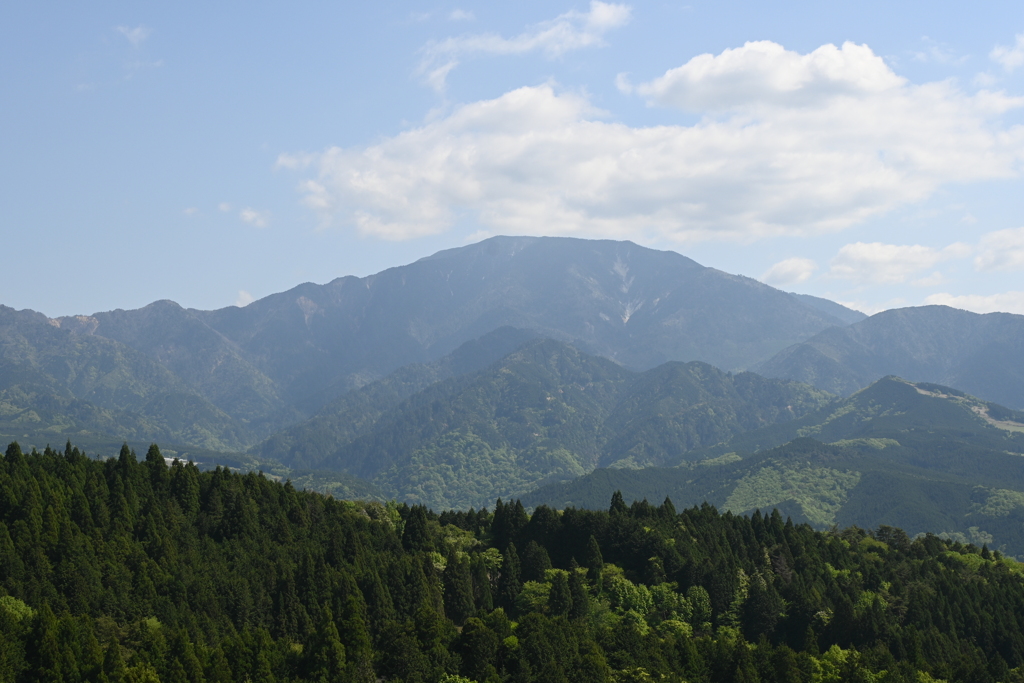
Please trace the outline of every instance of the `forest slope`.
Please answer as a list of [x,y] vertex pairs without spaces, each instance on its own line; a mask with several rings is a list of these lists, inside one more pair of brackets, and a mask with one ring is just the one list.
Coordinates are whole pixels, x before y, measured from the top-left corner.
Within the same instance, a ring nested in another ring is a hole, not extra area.
[[749,372],[731,375],[704,363],[668,363],[640,374],[557,341],[538,338],[481,370],[446,378],[402,399],[399,389],[415,387],[409,373],[431,374],[430,367],[407,369],[346,396],[298,428],[271,438],[252,454],[282,461],[285,465],[340,470],[370,480],[395,498],[440,507],[480,506],[496,497],[520,494],[544,482],[568,479],[587,473],[599,465],[640,466],[676,461],[687,451],[718,443],[744,431],[793,419],[828,402],[831,396],[798,383],[765,379]]
[[[658,500],[667,495],[687,506],[707,501],[736,513],[778,507],[794,518],[825,528],[833,524],[873,527],[883,524],[902,527],[912,534],[931,532],[998,547],[1013,555],[1024,556],[1024,415],[941,386],[885,378],[852,396],[788,422],[741,434],[724,444],[692,454],[680,467],[639,470],[599,470],[578,480],[543,488],[523,498],[527,505],[598,507],[617,489],[628,499]],[[710,459],[694,462],[699,455]]]
[[0,683],[31,681],[331,681],[431,683],[602,683],[655,680],[698,683],[729,680],[828,681],[1017,681],[1024,672],[1024,579],[1019,565],[985,549],[928,536],[913,541],[894,527],[821,533],[773,514],[722,515],[709,505],[677,511],[670,500],[656,506],[613,497],[608,511],[537,509],[530,517],[519,503],[497,503],[493,511],[435,514],[424,508],[338,501],[252,475],[198,471],[190,462],[167,465],[154,445],[140,463],[128,448],[109,461],[88,460],[75,447],[25,455],[12,443],[0,464]]

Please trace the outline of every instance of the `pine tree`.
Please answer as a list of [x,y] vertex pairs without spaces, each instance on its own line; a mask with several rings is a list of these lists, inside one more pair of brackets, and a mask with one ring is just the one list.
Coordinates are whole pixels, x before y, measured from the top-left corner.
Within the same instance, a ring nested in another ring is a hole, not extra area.
[[513,542],[509,544],[503,555],[502,565],[498,583],[498,592],[499,602],[505,609],[510,610],[514,608],[516,599],[522,589],[521,567],[520,560]]
[[567,615],[572,611],[573,605],[573,600],[566,572],[558,570],[552,578],[548,601],[548,608],[550,613],[554,616],[563,616]]
[[569,613],[570,618],[575,619],[582,619],[589,615],[590,609],[590,597],[586,587],[582,572],[580,570],[574,558],[570,562],[568,581],[572,607]]
[[587,550],[584,559],[584,565],[588,571],[587,573],[588,579],[599,593],[602,588],[603,557],[598,543],[595,537],[591,535],[588,540]]

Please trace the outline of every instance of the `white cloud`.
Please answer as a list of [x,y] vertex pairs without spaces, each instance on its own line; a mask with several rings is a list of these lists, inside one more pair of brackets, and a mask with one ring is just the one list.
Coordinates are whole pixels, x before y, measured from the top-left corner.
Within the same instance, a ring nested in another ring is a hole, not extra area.
[[[957,243],[940,250],[920,245],[899,245],[857,242],[845,245],[832,260],[829,275],[868,284],[896,284],[904,282],[913,275],[932,268],[939,263],[950,258],[961,258],[969,254],[970,247]],[[942,277],[941,273],[934,273],[927,278],[923,278],[914,283],[924,287]]]
[[196,215],[200,210],[196,207],[188,207],[182,210],[184,215],[191,217]]
[[244,307],[256,300],[255,297],[246,290],[239,290],[235,305],[239,307]]
[[223,212],[228,212],[232,210],[232,205],[227,202],[222,202],[218,204],[218,209]]
[[1001,65],[1007,72],[1011,72],[1024,64],[1024,33],[1015,35],[1015,43],[1012,47],[1008,47],[1000,45],[996,46],[990,53],[990,58]]
[[260,228],[266,227],[269,223],[269,213],[265,211],[258,211],[248,207],[247,207],[239,213],[240,218],[245,222]]
[[978,295],[970,295],[956,296],[946,293],[940,293],[931,295],[926,298],[925,303],[931,305],[944,305],[980,313],[1005,312],[1019,314],[1024,314],[1024,291],[1010,291],[1003,293],[988,296]]
[[450,13],[448,17],[450,21],[470,21],[475,19],[475,15],[470,11],[459,9],[455,9]]
[[[460,57],[474,54],[515,55],[539,51],[552,58],[577,49],[603,45],[605,33],[627,23],[631,17],[631,6],[591,0],[589,12],[570,11],[550,20],[539,23],[517,36],[508,39],[493,33],[466,35],[428,43],[422,50],[423,57],[416,71],[434,90],[443,91],[447,75],[459,62]],[[453,11],[451,18],[456,18]]]
[[818,266],[813,260],[797,257],[791,257],[775,264],[760,277],[761,281],[774,286],[785,286],[805,282],[817,270]]
[[906,85],[906,80],[896,75],[868,46],[846,42],[840,49],[833,45],[825,45],[806,55],[787,50],[773,41],[747,42],[743,47],[726,50],[719,55],[703,54],[647,83],[636,86],[636,90],[652,103],[692,111],[721,111],[760,105],[792,106],[825,105],[831,100],[848,98],[861,101],[883,93],[900,92]]
[[991,232],[983,235],[979,242],[978,253],[974,261],[975,268],[980,271],[992,271],[996,270],[1009,271],[1024,270],[1024,227]]
[[137,48],[148,38],[151,33],[150,29],[142,25],[131,27],[122,25],[116,27],[116,30],[124,36],[133,46]]
[[444,231],[462,220],[488,231],[690,240],[711,238],[746,239],[777,235],[807,235],[838,231],[901,205],[922,201],[943,184],[1015,177],[1024,153],[1024,127],[1002,125],[1001,113],[1024,104],[1024,100],[997,93],[964,94],[952,81],[912,86],[891,71],[869,48],[847,44],[842,49],[826,46],[804,56],[762,42],[713,56],[703,55],[639,88],[653,101],[705,112],[698,124],[637,128],[609,121],[578,93],[557,93],[551,85],[517,89],[496,99],[471,103],[401,134],[362,148],[333,148],[317,155],[281,156],[280,164],[311,169],[315,174],[300,185],[307,203],[321,213],[325,223],[356,226],[362,233],[401,240]]

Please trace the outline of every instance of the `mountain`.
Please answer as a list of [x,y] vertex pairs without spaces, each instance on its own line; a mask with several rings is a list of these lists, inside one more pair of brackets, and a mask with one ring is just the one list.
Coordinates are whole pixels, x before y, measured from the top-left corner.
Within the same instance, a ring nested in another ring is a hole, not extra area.
[[689,505],[707,501],[736,513],[778,508],[798,521],[808,521],[820,527],[857,525],[871,529],[883,524],[900,527],[911,533],[942,532],[978,543],[988,542],[1014,555],[1024,555],[1024,414],[942,386],[887,377],[858,393],[788,422],[737,435],[727,443],[691,454],[679,467],[632,471],[601,469],[575,481],[544,487],[522,498],[525,505],[603,507],[613,492],[620,489],[626,500],[645,498],[656,501],[670,495],[676,504]]
[[482,369],[504,357],[529,340],[537,337],[536,333],[503,326],[478,339],[467,342],[450,354],[430,363],[405,366],[384,378],[344,394],[325,406],[313,417],[284,429],[249,450],[249,455],[263,461],[276,461],[298,469],[317,469],[325,466],[325,462],[335,459],[335,452],[343,445],[369,430],[387,411],[395,409],[406,399],[439,381]]
[[265,372],[299,400],[352,385],[367,375],[382,376],[401,366],[440,357],[468,341],[504,325],[533,330],[545,337],[571,342],[630,367],[645,369],[669,360],[701,360],[723,368],[744,368],[828,327],[843,324],[841,320],[793,296],[752,280],[708,268],[676,253],[650,250],[629,242],[595,241],[564,238],[498,237],[444,252],[364,278],[345,277],[322,286],[307,284],[245,306],[197,314],[212,327],[239,345]]
[[859,311],[851,309],[830,300],[810,295],[804,294],[790,293],[801,302],[836,318],[848,325],[858,322],[867,318],[867,315]]
[[[231,450],[251,446],[312,415],[342,395],[405,366],[430,363],[498,328],[513,327],[565,342],[633,369],[645,370],[666,362],[700,360],[723,368],[743,368],[833,326],[842,325],[858,314],[831,302],[782,292],[750,279],[707,268],[679,254],[643,248],[633,243],[562,238],[496,237],[363,278],[343,277],[324,285],[307,283],[248,305],[211,311],[185,309],[172,301],[159,301],[142,308],[49,319],[30,311],[5,310],[0,391],[15,391],[8,414],[30,415],[40,401],[58,396],[109,411],[91,422],[79,409],[80,423],[41,425],[37,433],[107,433],[114,442],[136,438]],[[69,367],[51,371],[32,359],[44,358],[55,367],[67,356]],[[180,415],[160,415],[168,406]]]
[[77,334],[64,329],[41,314],[0,306],[0,434],[15,438],[60,443],[71,437],[80,443],[161,440],[170,444],[186,444],[223,451],[237,448],[249,439],[244,426],[193,391],[167,368],[136,349],[100,336]]
[[[740,432],[796,418],[828,402],[831,396],[797,383],[762,378],[751,373],[730,374],[701,362],[671,362],[640,374],[551,339],[534,339],[482,369],[458,375],[452,368],[469,368],[529,333],[507,329],[465,346],[436,364],[406,368],[342,397],[309,420],[267,440],[250,454],[261,459],[277,460],[290,467],[340,470],[372,481],[391,497],[442,507],[484,506],[497,497],[523,493],[543,482],[574,478],[605,464],[634,467],[676,461],[687,451],[720,443]],[[449,377],[428,385],[430,378]]]
[[848,326],[828,328],[804,342],[789,347],[768,360],[753,366],[754,371],[766,376],[802,381],[839,395],[849,395],[885,375],[897,375],[912,381],[932,382],[957,388],[990,401],[1015,408],[1024,408],[1024,316],[1005,313],[978,314],[942,306],[926,306],[885,311]]

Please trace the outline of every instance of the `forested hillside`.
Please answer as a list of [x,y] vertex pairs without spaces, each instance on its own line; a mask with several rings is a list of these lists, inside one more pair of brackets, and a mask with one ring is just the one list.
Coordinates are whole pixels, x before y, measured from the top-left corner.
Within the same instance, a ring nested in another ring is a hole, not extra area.
[[27,454],[11,443],[0,466],[0,681],[366,681],[451,682],[754,681],[1024,681],[1024,576],[1019,565],[991,551],[927,536],[913,541],[895,527],[819,532],[777,514],[722,515],[709,505],[677,511],[671,503],[627,505],[615,494],[608,512],[538,507],[530,517],[519,503],[497,503],[493,511],[435,513],[423,508],[338,501],[249,473],[200,472],[190,463],[166,463],[154,445],[141,463],[127,447],[114,460],[92,460],[74,448]]
[[467,343],[508,325],[569,343],[638,370],[670,361],[705,361],[726,369],[746,367],[830,327],[860,316],[830,301],[791,295],[753,280],[705,267],[679,254],[648,249],[629,242],[527,237],[495,237],[365,277],[340,277],[324,285],[306,283],[240,307],[208,311],[187,309],[170,300],[156,301],[142,308],[49,318],[41,313],[0,307],[0,437],[39,444],[72,440],[116,448],[123,440],[226,451],[241,451],[310,416],[345,394],[411,364],[430,364]]
[[532,335],[509,328],[468,344],[438,362],[404,369],[340,398],[308,421],[272,437],[251,452],[258,459],[279,461],[291,467],[341,471],[369,480],[397,500],[440,507],[484,506],[497,497],[522,494],[546,482],[573,479],[603,464],[635,467],[679,462],[691,450],[717,444],[742,432],[795,419],[829,402],[832,396],[801,383],[766,379],[752,373],[730,374],[701,362],[669,362],[640,374],[556,340],[540,339],[512,344]]
[[832,525],[899,526],[912,534],[931,532],[998,547],[1008,554],[1024,556],[1024,415],[945,387],[888,377],[853,395],[791,421],[739,434],[728,441],[690,454],[681,467],[638,470],[602,469],[571,482],[548,485],[523,497],[525,504],[601,508],[612,493],[620,489],[627,500],[670,497],[684,506],[707,501],[736,513],[779,507],[787,514],[823,529]]

